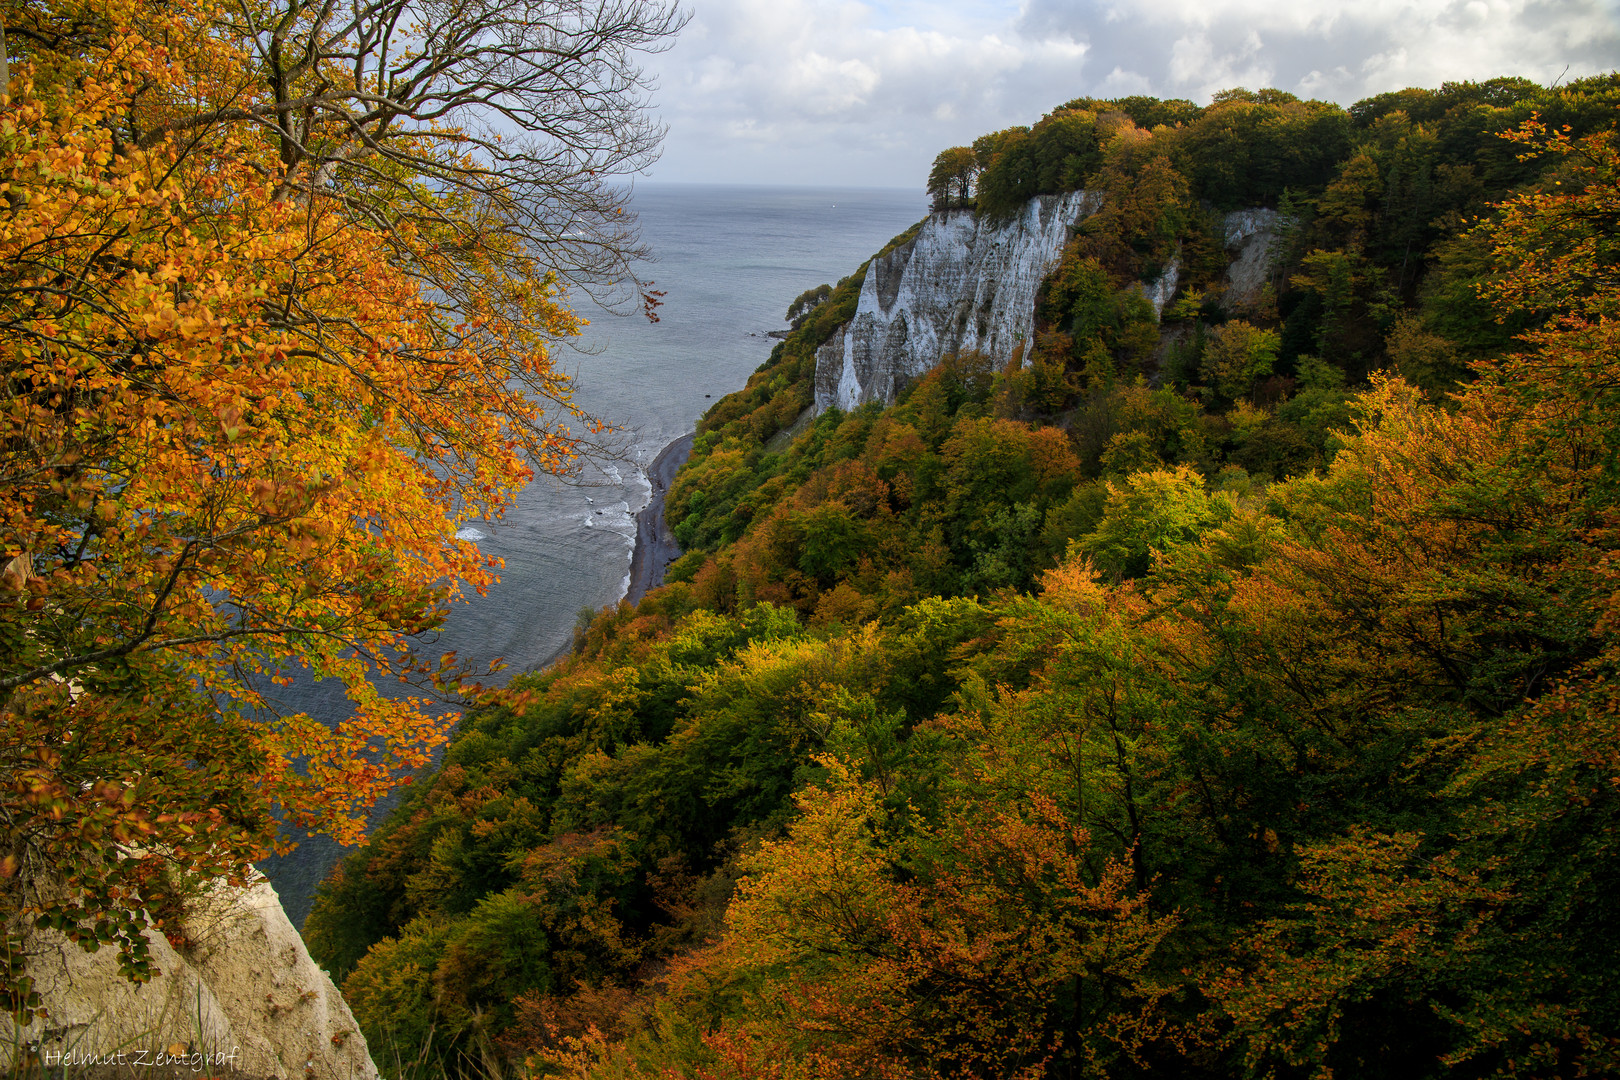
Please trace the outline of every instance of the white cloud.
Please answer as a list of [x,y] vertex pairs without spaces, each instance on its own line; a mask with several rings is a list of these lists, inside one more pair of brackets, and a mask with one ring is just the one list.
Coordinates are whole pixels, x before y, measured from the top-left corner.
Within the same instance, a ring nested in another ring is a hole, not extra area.
[[[699,0],[692,22],[673,50],[659,59],[661,114],[672,129],[656,177],[920,186],[935,153],[994,129],[1037,118],[1054,86],[1078,89],[1086,47],[1061,34],[1031,39],[1016,30],[1016,10],[982,4],[943,10],[926,25],[896,22],[897,17],[924,15],[927,6],[898,4],[880,10],[858,3],[828,5],[797,0]],[[732,140],[745,140],[748,153],[733,153]]]
[[1178,92],[1205,99],[1219,90],[1235,86],[1267,86],[1273,81],[1273,73],[1262,57],[1263,43],[1258,33],[1251,30],[1232,48],[1217,50],[1206,33],[1199,33],[1178,39],[1172,47],[1169,62],[1169,75]]
[[1128,71],[1118,65],[1097,85],[1096,96],[1114,98],[1138,95],[1151,95],[1153,91],[1152,82],[1144,75],[1135,71]]
[[1410,86],[1438,86],[1441,82],[1513,74],[1549,82],[1567,67],[1575,75],[1611,70],[1620,60],[1620,3],[1615,0],[1359,0],[1355,4],[1326,0],[1130,0],[1031,0],[1023,18],[1026,31],[1033,34],[1063,33],[1089,42],[1099,54],[1111,52],[1130,58],[1126,66],[1148,74],[1160,92],[1203,97],[1225,85],[1257,85],[1263,76],[1282,89],[1349,103],[1374,93]]
[[654,60],[661,79],[660,114],[671,127],[664,160],[653,173],[659,179],[920,186],[937,151],[1009,125],[1033,123],[1046,110],[1077,95],[1153,94],[1206,100],[1215,91],[1234,86],[1272,86],[1347,104],[1383,90],[1514,73],[1549,83],[1568,66],[1572,76],[1608,70],[1620,62],[1620,0],[1245,0],[956,0],[947,4],[920,0],[693,0],[693,19],[672,51]]

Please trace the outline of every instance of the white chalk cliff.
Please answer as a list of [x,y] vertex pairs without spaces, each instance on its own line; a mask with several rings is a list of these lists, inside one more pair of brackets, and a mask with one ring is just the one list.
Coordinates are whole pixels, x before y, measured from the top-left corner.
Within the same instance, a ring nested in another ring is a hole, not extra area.
[[[981,219],[967,209],[930,215],[913,240],[870,262],[853,318],[816,351],[814,413],[834,406],[848,410],[870,401],[891,403],[905,383],[935,367],[946,354],[979,350],[1000,365],[1014,359],[1024,363],[1033,344],[1036,295],[1044,278],[1054,270],[1078,223],[1098,209],[1101,196],[1091,191],[1033,198],[1018,216],[1004,223]],[[1230,265],[1225,302],[1254,302],[1264,281],[1279,215],[1273,210],[1246,210],[1227,215],[1224,222]],[[1159,315],[1180,284],[1180,263],[1173,259],[1156,282],[1140,286]]]
[[1270,273],[1273,248],[1282,219],[1278,211],[1258,208],[1233,212],[1226,215],[1223,222],[1225,247],[1232,260],[1228,268],[1227,285],[1221,302],[1229,309],[1258,301]]
[[162,974],[139,986],[118,975],[115,948],[89,953],[52,931],[31,931],[26,942],[27,967],[49,1013],[0,1043],[0,1067],[17,1067],[11,1058],[18,1048],[52,1070],[64,1066],[68,1075],[77,1075],[87,1066],[118,1066],[136,1076],[194,1073],[198,1076],[240,1075],[285,1080],[378,1080],[378,1072],[352,1014],[328,976],[314,963],[268,882],[261,881],[247,889],[220,888],[200,899],[183,924],[188,944],[177,950],[155,930],[150,933],[151,959]]
[[854,317],[817,351],[815,411],[832,406],[849,409],[871,400],[890,402],[903,383],[933,368],[944,354],[977,350],[999,362],[1024,358],[1033,343],[1034,304],[1039,284],[1056,265],[1077,223],[1099,207],[1098,193],[1081,191],[1032,199],[1018,216],[1004,223],[979,218],[969,209],[932,214],[912,241],[870,263]]

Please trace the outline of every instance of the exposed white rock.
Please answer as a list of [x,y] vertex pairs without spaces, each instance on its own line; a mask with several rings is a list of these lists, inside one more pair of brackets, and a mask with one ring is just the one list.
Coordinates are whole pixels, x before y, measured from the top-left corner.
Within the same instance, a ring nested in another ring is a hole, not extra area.
[[14,1040],[0,1040],[0,1066],[10,1066],[13,1047],[32,1047],[46,1066],[91,1064],[111,1058],[143,1074],[137,1055],[151,1068],[159,1056],[182,1052],[181,1069],[202,1076],[235,1073],[288,1080],[377,1080],[378,1073],[352,1014],[327,975],[312,960],[269,883],[262,880],[247,889],[220,888],[200,900],[184,926],[187,944],[178,952],[155,930],[151,936],[151,959],[162,973],[140,986],[119,976],[114,948],[89,953],[52,931],[32,931],[27,941],[28,965],[49,1015],[18,1031]]
[[1156,318],[1162,318],[1164,308],[1174,296],[1179,286],[1179,254],[1172,258],[1159,277],[1154,282],[1138,286],[1152,305]]
[[1221,298],[1224,307],[1231,309],[1253,304],[1259,299],[1271,269],[1272,251],[1282,216],[1275,210],[1256,208],[1236,211],[1226,215],[1224,221],[1225,246],[1232,259],[1228,269],[1227,286]]
[[815,411],[834,406],[849,409],[871,400],[891,402],[899,386],[934,367],[945,354],[978,350],[997,361],[1024,360],[1033,344],[1034,305],[1040,283],[1055,267],[1076,223],[1098,209],[1100,194],[1082,191],[1030,200],[1020,215],[1005,224],[982,220],[969,211],[949,211],[930,216],[915,239],[869,265],[854,317],[817,351]]

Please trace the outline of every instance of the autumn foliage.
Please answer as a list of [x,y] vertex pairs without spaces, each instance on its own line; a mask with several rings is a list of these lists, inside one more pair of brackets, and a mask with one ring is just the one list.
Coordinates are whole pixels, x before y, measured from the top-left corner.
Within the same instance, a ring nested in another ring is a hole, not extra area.
[[[453,657],[419,656],[412,637],[435,626],[463,589],[483,589],[498,567],[455,534],[461,521],[498,517],[534,470],[567,473],[578,453],[567,384],[547,350],[579,326],[508,193],[479,184],[478,147],[441,119],[415,120],[403,105],[345,149],[312,103],[294,131],[278,125],[289,93],[331,104],[344,72],[305,62],[285,79],[265,78],[252,26],[275,13],[265,6],[70,0],[3,8],[14,78],[0,120],[0,472],[0,809],[9,930],[19,912],[87,943],[116,942],[133,977],[146,974],[144,925],[174,912],[187,882],[244,872],[276,834],[273,814],[353,842],[371,805],[443,740],[445,723],[421,693],[447,691],[466,673]],[[276,715],[267,691],[299,671],[343,683],[353,714],[335,728],[302,715]],[[284,13],[279,39],[315,41],[322,29],[295,5]],[[29,988],[0,972],[10,1006],[26,1010]],[[377,682],[397,677],[421,688],[413,695],[382,694]]]
[[[432,1075],[496,1072],[661,1078],[1582,1076],[1620,1073],[1620,819],[1617,290],[1620,172],[1610,84],[1600,78],[1554,94],[1514,79],[1381,96],[1347,110],[1270,91],[1228,91],[1211,103],[1084,100],[951,153],[943,200],[997,215],[1033,194],[1092,184],[1101,206],[1045,284],[1031,365],[975,354],[947,356],[892,409],[822,413],[797,440],[776,437],[808,406],[815,351],[849,315],[865,269],[825,293],[744,391],[716,403],[669,498],[687,555],[663,589],[581,625],[575,655],[472,711],[435,774],[328,881],[305,930],[376,1045]],[[277,817],[354,840],[367,807],[446,735],[425,699],[465,675],[453,657],[420,657],[412,642],[498,569],[455,535],[461,522],[500,514],[532,470],[567,471],[578,448],[548,346],[576,330],[552,264],[601,267],[560,228],[556,261],[514,179],[566,192],[564,220],[594,208],[591,161],[519,148],[414,98],[360,113],[386,80],[430,56],[338,31],[313,6],[67,0],[1,7],[15,76],[0,112],[0,555],[0,867],[5,1004],[22,1016],[35,1004],[15,943],[25,921],[117,949],[131,978],[150,975],[148,932],[178,933],[189,889],[242,874],[274,842]],[[1258,299],[1223,307],[1214,207],[1276,203],[1283,249]],[[535,0],[471,7],[506,72],[534,80]],[[274,686],[300,670],[343,683],[353,715],[337,728],[273,711]],[[1159,314],[1141,290],[1176,258],[1194,287]],[[650,134],[633,126],[601,152],[628,163]],[[634,113],[634,76],[607,93]],[[1580,127],[1527,116],[1537,102]]]
[[[800,407],[804,357],[850,295],[842,282],[742,392],[716,405],[671,498],[691,552],[665,587],[581,626],[575,655],[469,719],[440,772],[326,885],[306,928],[314,951],[347,975],[368,1032],[409,1031],[420,1060],[471,1073],[489,1031],[505,1063],[545,1075],[666,1078],[1599,1076],[1620,1071],[1617,657],[1615,235],[1620,149],[1608,124],[1581,133],[1533,120],[1506,125],[1512,190],[1451,228],[1450,248],[1426,269],[1431,296],[1389,323],[1385,342],[1423,381],[1379,370],[1361,382],[1349,337],[1337,359],[1311,356],[1275,310],[1219,311],[1195,295],[1170,315],[1199,358],[1156,388],[1071,364],[1079,340],[1102,366],[1129,359],[1133,319],[1103,258],[1140,258],[1147,250],[1071,251],[1047,285],[1054,364],[1004,371],[990,357],[949,356],[890,409],[823,414],[790,445],[766,441]],[[1429,130],[1414,90],[1401,117],[1381,98],[1351,111],[1370,140],[1314,193],[1282,293],[1323,326],[1375,335],[1368,292],[1404,210],[1371,190],[1400,191]],[[1466,268],[1469,304],[1488,304],[1499,349],[1444,336]],[[1495,84],[1439,91],[1448,123],[1502,120],[1473,95],[1530,93]],[[1233,137],[1277,103],[1241,91],[1210,107]],[[1192,155],[1201,185],[1243,182]],[[1427,381],[1467,354],[1464,384]],[[1242,152],[1282,153],[1270,131]],[[1328,115],[1282,103],[1291,124]]]

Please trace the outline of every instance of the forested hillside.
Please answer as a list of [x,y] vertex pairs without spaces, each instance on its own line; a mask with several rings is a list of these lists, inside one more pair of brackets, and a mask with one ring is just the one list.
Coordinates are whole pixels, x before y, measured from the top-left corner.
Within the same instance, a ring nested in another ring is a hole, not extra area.
[[[435,775],[328,882],[305,929],[312,951],[337,974],[385,1069],[632,1077],[1579,1076],[1620,1071],[1620,737],[1614,681],[1620,661],[1620,348],[1618,80],[1606,77],[1548,91],[1514,78],[1379,96],[1345,110],[1271,91],[1223,93],[1208,107],[1143,99],[1069,102],[1040,121],[942,153],[931,182],[939,206],[1001,216],[1032,195],[1085,187],[1104,196],[1043,288],[1033,361],[950,355],[889,408],[822,412],[796,440],[782,433],[810,405],[815,349],[849,316],[865,269],[796,307],[797,327],[741,391],[715,404],[670,495],[669,517],[687,550],[663,588],[581,625],[575,654],[468,717]],[[1220,213],[1250,206],[1280,211],[1284,236],[1257,301],[1227,305]],[[1175,260],[1184,286],[1160,323],[1139,288]]]

